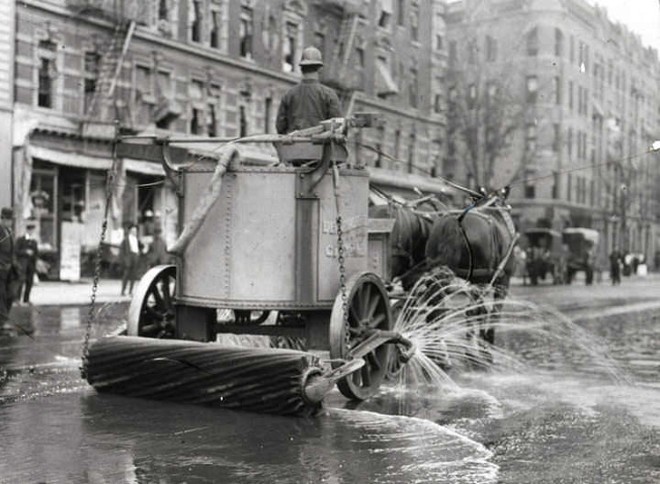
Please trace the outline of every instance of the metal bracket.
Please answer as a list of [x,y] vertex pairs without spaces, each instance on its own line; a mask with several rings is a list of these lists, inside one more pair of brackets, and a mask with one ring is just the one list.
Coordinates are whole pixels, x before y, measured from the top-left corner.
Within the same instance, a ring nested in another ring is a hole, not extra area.
[[383,344],[396,344],[399,348],[400,353],[399,360],[403,363],[407,363],[412,357],[415,351],[415,347],[413,343],[398,332],[374,329],[369,331],[367,338],[362,341],[348,352],[347,358],[362,358]]
[[169,140],[166,138],[156,139],[156,144],[160,145],[162,156],[162,165],[166,176],[172,183],[175,188],[177,196],[182,197],[183,195],[183,187],[180,170],[171,162]]
[[305,171],[301,170],[296,179],[296,199],[319,199],[318,194],[314,192],[316,188],[330,168],[331,162],[331,151],[332,153],[330,142],[323,145],[323,152],[321,160],[319,163]]

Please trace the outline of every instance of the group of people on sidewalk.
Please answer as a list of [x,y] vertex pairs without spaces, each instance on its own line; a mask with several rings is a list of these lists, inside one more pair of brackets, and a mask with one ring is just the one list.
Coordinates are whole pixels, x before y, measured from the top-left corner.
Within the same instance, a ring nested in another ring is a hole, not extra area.
[[128,288],[128,294],[132,296],[135,281],[139,276],[141,271],[145,266],[150,267],[161,264],[166,264],[171,261],[171,257],[167,252],[166,244],[162,236],[162,229],[157,225],[152,228],[153,234],[147,248],[145,243],[138,237],[138,226],[134,223],[129,223],[124,230],[124,236],[120,246],[120,250],[119,255],[121,263],[122,280],[121,291],[122,296],[126,294]]
[[29,219],[26,224],[26,232],[19,238],[15,239],[13,231],[14,214],[11,208],[3,207],[0,212],[0,329],[5,329],[9,319],[9,313],[14,302],[21,305],[30,303],[30,297],[36,270],[36,264],[38,256],[38,245],[34,236],[35,222]]

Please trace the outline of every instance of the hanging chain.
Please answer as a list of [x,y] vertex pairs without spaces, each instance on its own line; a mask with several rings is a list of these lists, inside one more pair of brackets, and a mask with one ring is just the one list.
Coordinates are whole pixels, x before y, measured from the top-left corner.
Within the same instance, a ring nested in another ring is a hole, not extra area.
[[[334,191],[337,215],[336,220],[337,246],[337,257],[339,269],[339,278],[340,292],[342,300],[342,308],[344,331],[344,339],[348,350],[350,342],[350,336],[348,318],[348,300],[346,284],[345,251],[344,246],[342,220],[340,203],[339,182],[339,171],[336,164],[333,159],[333,173]],[[334,143],[331,142],[331,157],[334,153]]]
[[104,218],[103,219],[99,241],[95,256],[95,262],[93,278],[92,289],[86,322],[86,326],[82,348],[82,364],[80,369],[82,378],[86,379],[87,365],[89,353],[89,341],[93,322],[95,318],[95,308],[102,263],[102,246],[106,236],[107,231],[109,214],[117,168],[117,161],[116,148],[118,137],[118,126],[115,122],[115,136],[113,144],[112,165],[107,175],[106,185]]

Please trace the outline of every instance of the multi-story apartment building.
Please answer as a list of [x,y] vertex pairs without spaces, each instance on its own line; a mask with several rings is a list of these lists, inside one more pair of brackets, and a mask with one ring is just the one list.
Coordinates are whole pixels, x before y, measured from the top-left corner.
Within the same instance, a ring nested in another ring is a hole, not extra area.
[[3,27],[0,31],[0,206],[8,206],[11,202],[11,177],[12,165],[11,138],[13,118],[13,59],[15,6],[13,1],[3,2],[0,6],[0,23]]
[[[98,244],[98,229],[105,207],[105,174],[111,163],[113,120],[118,120],[121,133],[154,133],[159,135],[233,137],[274,132],[275,117],[282,94],[299,80],[298,58],[305,45],[317,45],[325,57],[324,80],[340,88],[345,109],[382,112],[385,126],[360,133],[351,141],[355,154],[372,166],[375,179],[387,180],[389,170],[403,171],[396,179],[405,178],[410,173],[436,173],[442,159],[444,119],[441,89],[446,61],[442,2],[425,0],[28,0],[16,3],[13,145],[13,202],[22,217],[36,217],[42,248],[57,255],[67,241],[83,233],[82,247],[93,248]],[[177,232],[176,198],[157,163],[127,158],[120,162],[111,205],[110,242],[119,242],[122,224],[128,221],[140,222],[147,211],[153,211],[170,242]],[[273,158],[269,147],[244,147],[243,158],[250,160]],[[390,153],[399,163],[378,153]]]
[[623,250],[645,253],[649,259],[660,246],[660,208],[655,195],[660,177],[660,161],[657,154],[648,152],[648,148],[660,136],[658,79],[660,68],[657,51],[642,45],[638,36],[608,18],[606,11],[581,0],[465,0],[447,5],[446,15],[449,59],[448,76],[448,156],[443,170],[463,181],[496,187],[511,183],[512,193],[511,201],[521,229],[542,224],[560,229],[569,226],[591,227],[600,231],[602,238],[600,260],[616,245]]

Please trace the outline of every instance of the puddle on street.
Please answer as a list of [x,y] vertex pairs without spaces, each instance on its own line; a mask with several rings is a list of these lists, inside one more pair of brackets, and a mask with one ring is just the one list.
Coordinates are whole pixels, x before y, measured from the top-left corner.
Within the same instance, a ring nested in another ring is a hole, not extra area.
[[[326,410],[317,418],[287,418],[96,394],[79,376],[79,352],[86,316],[85,309],[40,308],[29,320],[27,307],[22,319],[36,326],[31,335],[4,341],[0,352],[0,476],[8,482],[160,482],[341,483],[364,482],[396,483],[405,482],[505,483],[552,482],[660,482],[660,412],[657,407],[660,374],[657,321],[648,315],[626,318],[626,322],[585,323],[584,327],[611,350],[611,355],[636,384],[619,384],[602,372],[584,368],[585,358],[551,348],[534,347],[525,357],[540,364],[523,369],[504,366],[485,371],[462,371],[450,374],[456,385],[402,389],[387,387],[376,397],[357,405],[347,401],[335,390],[327,397]],[[96,333],[117,329],[125,313],[125,307],[105,307],[104,324]],[[524,348],[525,336],[500,337],[497,343],[508,349]]]

